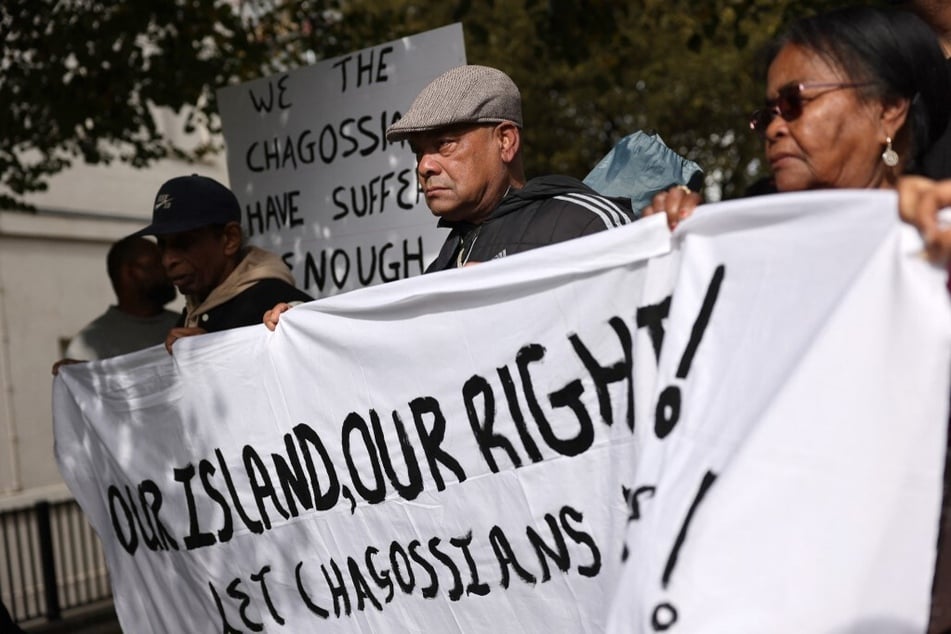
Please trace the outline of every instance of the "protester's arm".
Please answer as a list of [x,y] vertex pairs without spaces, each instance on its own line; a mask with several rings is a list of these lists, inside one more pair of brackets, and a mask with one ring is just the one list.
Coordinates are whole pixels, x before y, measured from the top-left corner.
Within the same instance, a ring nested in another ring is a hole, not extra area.
[[177,327],[170,330],[165,341],[165,347],[169,354],[173,353],[172,348],[174,343],[180,338],[204,334],[208,333],[205,329],[198,327]]
[[649,205],[641,211],[641,217],[662,213],[666,214],[668,225],[672,231],[683,220],[692,215],[697,206],[703,203],[701,196],[684,185],[676,185],[656,194]]
[[938,225],[937,210],[951,205],[951,179],[936,181],[916,176],[901,177],[898,184],[899,204],[899,211],[902,219],[918,228],[922,235],[928,257],[934,261],[947,262],[951,259],[951,227]]
[[281,314],[301,302],[286,303],[288,302],[280,302],[265,313],[263,318],[263,322],[268,329],[272,331],[276,329]]

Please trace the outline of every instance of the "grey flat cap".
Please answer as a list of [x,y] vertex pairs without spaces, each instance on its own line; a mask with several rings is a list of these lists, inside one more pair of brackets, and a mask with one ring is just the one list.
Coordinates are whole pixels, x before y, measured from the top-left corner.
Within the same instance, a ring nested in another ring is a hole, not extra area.
[[386,130],[387,141],[394,142],[402,140],[411,134],[463,123],[488,123],[510,121],[522,127],[522,116],[520,94],[518,88],[509,76],[500,70],[485,66],[467,65],[454,68],[435,79],[419,93],[406,113]]

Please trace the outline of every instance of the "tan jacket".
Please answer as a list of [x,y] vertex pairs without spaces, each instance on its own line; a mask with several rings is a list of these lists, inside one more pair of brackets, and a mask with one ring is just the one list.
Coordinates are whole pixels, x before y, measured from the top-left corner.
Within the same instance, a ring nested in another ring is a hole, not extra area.
[[290,271],[283,261],[276,255],[257,247],[251,246],[244,257],[223,283],[214,289],[203,302],[198,302],[194,296],[186,296],[185,327],[202,327],[200,320],[202,315],[210,310],[227,302],[263,279],[279,279],[293,286],[295,282]]

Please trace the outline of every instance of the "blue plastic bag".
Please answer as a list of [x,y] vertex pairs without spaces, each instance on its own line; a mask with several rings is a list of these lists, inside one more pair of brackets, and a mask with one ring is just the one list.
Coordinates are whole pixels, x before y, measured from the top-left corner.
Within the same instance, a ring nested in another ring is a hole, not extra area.
[[654,194],[677,184],[685,185],[698,192],[703,182],[703,172],[699,165],[681,156],[668,147],[658,135],[638,131],[621,139],[584,179],[585,184],[601,194],[609,196],[626,196],[630,198],[636,214],[649,204]]

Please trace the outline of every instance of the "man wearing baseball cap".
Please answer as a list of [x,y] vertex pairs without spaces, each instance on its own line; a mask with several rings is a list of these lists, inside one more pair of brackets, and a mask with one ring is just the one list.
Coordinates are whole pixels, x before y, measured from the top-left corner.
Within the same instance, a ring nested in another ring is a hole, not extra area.
[[154,235],[162,256],[162,262],[170,280],[186,298],[186,305],[177,327],[172,329],[166,339],[166,348],[171,352],[174,341],[181,337],[223,330],[260,323],[263,314],[277,303],[311,301],[310,296],[296,288],[290,270],[278,256],[256,247],[246,245],[240,223],[240,206],[232,191],[214,179],[194,174],[170,179],[161,186],[155,199],[151,224],[133,235]]
[[439,218],[439,226],[452,230],[436,260],[426,269],[428,273],[502,257],[589,234],[632,222],[635,218],[628,199],[603,197],[577,179],[565,176],[544,176],[525,181],[521,149],[522,114],[520,92],[509,76],[493,67],[471,65],[456,67],[438,77],[419,93],[407,112],[385,132],[388,142],[407,141],[417,159],[417,177],[431,212]]

